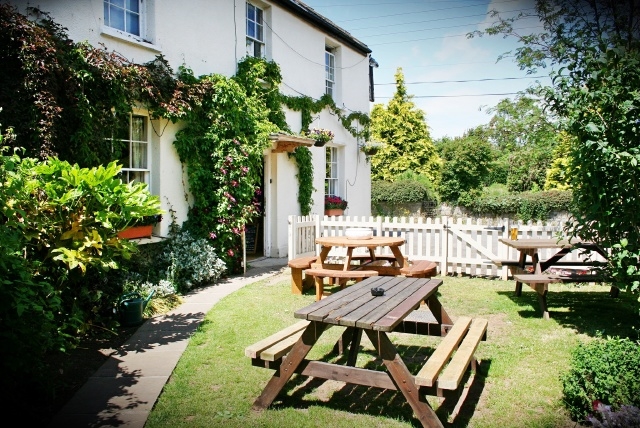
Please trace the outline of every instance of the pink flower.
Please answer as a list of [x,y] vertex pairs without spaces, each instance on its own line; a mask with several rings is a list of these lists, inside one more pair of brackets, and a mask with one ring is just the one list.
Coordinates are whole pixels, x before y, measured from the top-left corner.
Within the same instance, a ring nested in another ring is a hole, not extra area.
[[209,236],[212,240],[217,238],[217,236],[214,232],[210,232]]
[[232,187],[236,187],[238,186],[238,182],[236,180],[232,180],[231,183]]
[[229,249],[227,252],[228,255],[232,257],[234,256],[234,253],[232,249]]
[[220,170],[222,173],[222,174],[226,175],[227,174],[227,170],[221,167]]

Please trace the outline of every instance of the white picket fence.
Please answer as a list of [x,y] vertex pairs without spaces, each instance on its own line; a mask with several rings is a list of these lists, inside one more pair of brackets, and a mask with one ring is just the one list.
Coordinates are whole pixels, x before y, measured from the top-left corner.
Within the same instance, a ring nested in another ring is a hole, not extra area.
[[[508,267],[495,267],[491,260],[502,259],[518,260],[518,251],[499,242],[498,238],[508,238],[509,227],[519,227],[519,239],[532,238],[556,238],[562,231],[562,224],[524,223],[514,221],[506,218],[498,221],[487,219],[454,219],[445,216],[425,219],[411,217],[407,218],[371,217],[331,217],[315,216],[289,216],[289,237],[288,254],[289,260],[302,256],[318,255],[320,248],[315,243],[315,238],[322,236],[343,236],[346,228],[357,227],[371,228],[376,236],[400,236],[407,240],[401,249],[404,255],[411,260],[428,260],[439,263],[439,274],[463,274],[475,276],[508,278]],[[577,250],[564,257],[563,262],[575,261],[580,262],[584,256]],[[338,257],[346,254],[346,248],[333,248],[328,257]],[[550,257],[558,249],[541,249],[540,254],[541,260]],[[389,248],[380,248],[380,254],[390,254]],[[354,254],[366,253],[366,249],[355,249]]]

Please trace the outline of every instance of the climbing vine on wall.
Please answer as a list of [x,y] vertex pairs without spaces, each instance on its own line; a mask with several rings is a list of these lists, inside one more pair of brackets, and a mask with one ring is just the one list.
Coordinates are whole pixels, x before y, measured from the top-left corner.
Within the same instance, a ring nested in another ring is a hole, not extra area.
[[[208,237],[231,271],[239,266],[241,235],[244,226],[261,211],[256,193],[261,183],[264,150],[269,146],[269,132],[290,132],[282,106],[302,112],[302,132],[307,132],[313,115],[327,107],[353,136],[368,138],[369,117],[364,113],[353,112],[346,115],[327,94],[318,100],[303,96],[299,97],[285,96],[279,92],[281,76],[277,63],[255,58],[245,58],[238,65],[238,73],[232,78],[215,75],[197,77],[185,66],[176,74],[161,55],[147,64],[135,64],[116,52],[69,40],[64,28],[35,8],[28,9],[35,19],[28,19],[6,4],[0,6],[0,57],[4,68],[0,76],[0,106],[0,121],[16,129],[16,138],[5,143],[25,148],[30,156],[45,158],[56,155],[65,160],[85,166],[96,166],[120,157],[118,140],[107,141],[117,124],[132,111],[134,105],[148,109],[152,118],[183,122],[185,126],[176,136],[175,146],[188,174],[189,188],[193,198],[185,227]],[[299,201],[302,212],[308,214],[311,206],[313,168],[309,149],[299,149],[292,155],[298,165]]]

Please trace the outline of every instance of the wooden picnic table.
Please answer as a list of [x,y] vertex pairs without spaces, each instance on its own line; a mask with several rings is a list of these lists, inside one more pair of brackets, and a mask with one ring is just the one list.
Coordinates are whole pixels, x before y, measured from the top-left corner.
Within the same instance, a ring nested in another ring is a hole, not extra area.
[[393,259],[384,258],[389,262],[390,266],[379,266],[374,263],[369,263],[366,267],[367,270],[376,270],[381,275],[387,275],[396,276],[401,274],[401,270],[405,265],[406,261],[399,247],[405,244],[405,239],[400,237],[393,237],[375,236],[368,239],[354,239],[343,236],[328,236],[316,238],[316,243],[321,246],[320,255],[315,267],[326,269],[336,268],[335,264],[326,263],[327,257],[333,247],[346,247],[347,254],[343,265],[336,265],[346,271],[355,268],[351,263],[354,257],[352,252],[357,248],[367,248],[371,261],[376,261],[377,257],[375,249],[379,247],[388,247],[393,255]]
[[[399,390],[413,410],[423,427],[439,427],[443,426],[423,395],[427,387],[436,388],[438,397],[443,395],[442,388],[450,389],[456,400],[461,399],[460,388],[469,388],[462,380],[464,376],[477,362],[473,354],[479,342],[485,339],[487,320],[472,320],[468,317],[462,317],[454,324],[438,300],[436,293],[443,280],[437,279],[380,276],[369,278],[359,283],[340,291],[295,312],[295,317],[305,320],[250,347],[246,352],[255,365],[277,370],[254,403],[253,410],[264,410],[270,405],[295,372],[308,376],[391,390]],[[414,376],[409,370],[387,333],[394,331],[406,331],[403,324],[410,323],[413,315],[420,312],[428,312],[428,324],[436,327],[427,330],[427,335],[446,336],[418,375]],[[348,357],[345,365],[305,359],[324,331],[331,326],[347,327],[334,349],[342,349],[343,344],[348,343]],[[384,371],[367,369],[355,367],[362,331],[370,339],[385,367]],[[281,350],[278,344],[289,340],[287,336],[293,334],[293,330],[298,330],[297,339],[280,363],[276,359],[289,349]],[[381,288],[385,293],[381,296],[373,296],[371,288]],[[452,359],[443,372],[442,368],[450,358]],[[261,350],[272,346],[268,352]]]
[[[517,249],[519,253],[518,263],[514,266],[515,291],[516,297],[521,295],[523,282],[528,284],[531,288],[537,292],[539,304],[543,314],[543,318],[548,319],[549,315],[546,297],[549,283],[564,282],[596,282],[600,280],[598,276],[591,274],[557,275],[553,274],[549,275],[544,273],[547,269],[557,266],[567,266],[560,260],[573,251],[578,250],[584,250],[597,253],[606,259],[608,255],[601,247],[594,243],[577,239],[537,238],[508,239],[502,238],[498,240],[507,246]],[[590,262],[577,261],[569,262],[571,266],[591,268],[599,262]],[[540,249],[558,249],[553,255],[544,260],[539,257]],[[533,269],[533,274],[528,274],[525,269],[528,256]],[[618,291],[617,287],[612,287],[610,294],[615,297]]]

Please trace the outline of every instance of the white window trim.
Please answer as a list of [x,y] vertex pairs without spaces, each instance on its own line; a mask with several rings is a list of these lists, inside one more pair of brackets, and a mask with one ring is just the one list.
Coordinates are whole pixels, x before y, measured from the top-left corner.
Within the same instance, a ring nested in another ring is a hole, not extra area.
[[[335,98],[336,94],[336,58],[335,54],[331,48],[327,47],[325,49],[325,93],[331,95],[332,98]],[[329,79],[329,73],[327,72],[327,68],[330,64],[327,64],[327,58],[328,54],[332,59],[333,65],[331,66],[333,78],[333,80]],[[329,83],[331,83],[331,93],[328,92],[329,87]]]
[[148,32],[148,1],[140,2],[140,10],[139,14],[140,20],[139,24],[140,28],[140,36],[106,25],[104,15],[102,16],[101,35],[107,36],[119,40],[157,52],[161,52],[161,49],[157,45],[145,39]]
[[155,44],[145,41],[141,38],[132,34],[104,25],[102,25],[101,30],[101,34],[122,41],[148,49],[157,52],[161,52],[161,48]]
[[[248,45],[248,41],[252,41],[254,43],[258,43],[261,47],[261,58],[266,58],[266,34],[265,25],[266,13],[264,9],[252,3],[247,1],[245,7],[245,35],[247,42],[246,44]],[[248,34],[246,29],[248,18],[248,10],[249,6],[253,7],[261,12],[262,21],[259,25],[262,27],[262,40],[259,39]],[[254,57],[255,47],[250,55],[250,56]],[[247,56],[249,54],[247,45],[246,50]]]
[[[150,191],[152,184],[152,172],[153,168],[152,161],[152,142],[150,133],[152,128],[150,117],[146,114],[135,110],[129,114],[129,139],[118,139],[119,141],[123,141],[130,145],[136,142],[141,142],[147,144],[146,157],[147,168],[132,168],[128,166],[122,165],[121,172],[145,172],[147,176],[145,182]],[[131,126],[133,116],[143,117],[145,122],[146,136],[146,140],[131,140]],[[129,147],[129,156],[131,156],[131,147]]]
[[[339,185],[340,181],[339,170],[339,152],[338,147],[333,147],[327,146],[326,150],[335,153],[335,157],[329,156],[331,160],[332,167],[332,172],[335,173],[335,177],[326,177],[326,165],[325,168],[325,182],[328,183],[334,182],[334,193],[326,192],[325,196],[340,196],[338,191],[340,186]],[[327,184],[326,188],[330,189],[331,186]],[[325,163],[327,156],[325,153]]]

